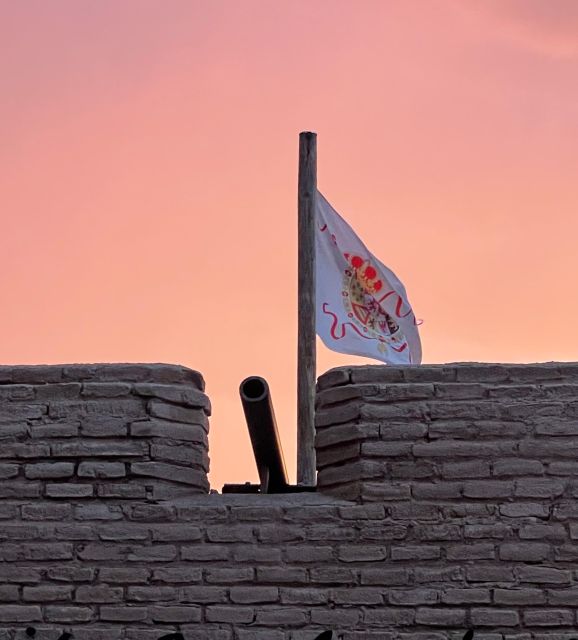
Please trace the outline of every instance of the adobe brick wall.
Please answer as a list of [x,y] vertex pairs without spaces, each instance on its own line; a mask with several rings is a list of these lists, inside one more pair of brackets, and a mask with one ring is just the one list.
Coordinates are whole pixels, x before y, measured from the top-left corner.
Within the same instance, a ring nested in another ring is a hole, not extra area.
[[117,500],[173,497],[177,495],[208,492],[208,417],[210,406],[200,373],[181,367],[166,365],[69,365],[65,366],[0,366],[0,495],[2,499],[35,501],[35,509],[54,507],[53,500],[98,498],[100,502],[83,503],[83,512],[98,509]]
[[[322,492],[284,496],[208,495],[186,486],[184,496],[145,490],[146,497],[108,500],[76,495],[68,497],[6,496],[0,499],[0,640],[25,639],[24,627],[34,625],[38,631],[35,638],[52,640],[64,629],[72,631],[77,640],[157,640],[164,633],[180,630],[187,640],[311,640],[323,629],[333,629],[344,640],[453,640],[462,637],[467,627],[476,628],[475,640],[569,640],[578,637],[578,364],[520,365],[447,365],[442,367],[342,367],[319,378],[318,451]],[[132,393],[138,383],[169,385],[199,392],[203,389],[198,375],[180,367],[163,369],[160,379],[145,366],[147,380],[135,381],[136,372],[118,370],[114,382],[100,368],[99,384],[113,382],[131,385],[130,399],[138,397],[147,414],[139,414],[141,420],[153,420],[149,397]],[[5,464],[17,464],[21,483],[99,485],[101,478],[26,479],[26,461],[11,457]],[[86,378],[70,380],[84,368],[47,384],[78,384],[82,400]],[[50,416],[50,406],[41,416],[26,418],[30,432],[36,421],[66,421],[73,419]],[[1,380],[0,393],[9,397],[20,379]],[[24,435],[6,434],[0,453]],[[155,479],[143,476],[130,478],[134,485]],[[153,448],[159,435],[141,436]],[[26,405],[45,404],[36,396],[27,398]],[[13,399],[0,405],[0,422]],[[83,411],[77,413],[79,435],[82,435]],[[40,378],[28,377],[25,386],[35,386]],[[163,400],[170,407],[178,395]]]

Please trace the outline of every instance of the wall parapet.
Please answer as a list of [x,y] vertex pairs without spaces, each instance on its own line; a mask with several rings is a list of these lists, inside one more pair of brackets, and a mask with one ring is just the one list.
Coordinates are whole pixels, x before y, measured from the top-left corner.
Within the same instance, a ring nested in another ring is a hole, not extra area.
[[512,501],[550,500],[571,501],[578,496],[577,467],[573,461],[578,453],[578,366],[574,363],[552,363],[528,365],[468,364],[409,367],[364,366],[335,369],[320,377],[318,384],[316,426],[316,438],[319,490],[343,498],[365,501],[412,501],[413,505],[443,500],[453,502],[499,498]]
[[88,500],[95,498],[106,502],[170,498],[185,493],[207,493],[209,400],[204,393],[204,381],[198,372],[180,366],[139,364],[87,365],[0,366],[0,499],[35,499],[39,501]]

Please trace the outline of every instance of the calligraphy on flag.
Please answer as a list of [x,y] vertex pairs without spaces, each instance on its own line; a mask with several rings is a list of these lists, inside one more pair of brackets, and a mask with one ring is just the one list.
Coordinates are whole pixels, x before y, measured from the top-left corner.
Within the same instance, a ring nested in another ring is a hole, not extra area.
[[396,275],[372,254],[348,224],[333,208],[321,193],[317,191],[316,206],[316,332],[328,348],[343,353],[370,357],[393,365],[421,363],[421,344],[415,316],[403,285]]

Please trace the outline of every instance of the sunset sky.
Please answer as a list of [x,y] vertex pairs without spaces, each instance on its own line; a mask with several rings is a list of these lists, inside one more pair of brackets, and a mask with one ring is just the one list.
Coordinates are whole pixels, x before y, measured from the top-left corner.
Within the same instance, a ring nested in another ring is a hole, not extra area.
[[[0,0],[0,59],[1,363],[130,362],[176,362],[203,372],[211,402],[211,485],[258,479],[238,395],[238,383],[247,375],[263,375],[269,382],[291,478],[295,472],[297,149],[300,130],[318,132],[319,188],[377,256],[402,279],[421,325],[424,362],[578,360],[578,1],[567,0]],[[318,374],[334,366],[369,361],[328,351],[318,342]]]

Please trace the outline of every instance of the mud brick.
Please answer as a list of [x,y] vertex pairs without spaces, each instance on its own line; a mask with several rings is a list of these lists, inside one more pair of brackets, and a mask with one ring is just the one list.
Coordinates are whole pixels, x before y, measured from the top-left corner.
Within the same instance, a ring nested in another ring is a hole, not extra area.
[[126,418],[109,416],[90,415],[81,417],[80,433],[83,437],[94,438],[99,438],[126,437],[128,433],[128,426]]
[[126,476],[126,471],[125,464],[121,462],[99,462],[86,461],[79,464],[77,474],[79,477],[100,478],[114,478]]
[[136,584],[147,583],[151,573],[150,569],[143,568],[101,567],[98,572],[99,580],[106,583],[117,583]]
[[127,600],[132,601],[148,602],[175,601],[178,599],[179,593],[175,587],[169,586],[128,586],[126,590],[127,596]]
[[173,545],[155,545],[150,547],[134,547],[127,557],[127,561],[161,562],[174,560],[177,556],[177,547]]
[[9,602],[16,602],[20,600],[19,589],[17,585],[13,584],[11,585],[0,585],[0,602],[4,603]]
[[[373,626],[381,628],[388,625],[403,626],[409,626],[415,622],[416,613],[413,609],[388,607],[381,609],[365,610],[363,614],[363,619],[365,624],[371,627]],[[325,617],[328,623],[331,615]],[[353,626],[356,622],[352,621],[349,626]],[[329,614],[332,612],[325,612]]]
[[45,618],[48,622],[65,623],[74,623],[87,622],[91,620],[93,616],[93,611],[91,608],[82,606],[68,606],[53,605],[45,607]]
[[224,585],[236,583],[249,582],[253,581],[255,572],[254,568],[248,567],[230,567],[226,568],[219,568],[207,569],[205,572],[205,582],[209,584],[224,584]]
[[210,415],[210,405],[209,398],[200,390],[185,386],[144,383],[138,383],[134,385],[134,393],[147,397],[153,397],[170,402],[187,406],[204,409],[207,414]]
[[72,600],[72,593],[73,587],[66,585],[42,585],[44,586],[23,587],[22,599],[25,601],[42,603],[52,601]]
[[166,402],[154,400],[149,400],[147,407],[148,411],[151,416],[168,421],[177,422],[195,425],[201,425],[208,432],[208,426],[207,413],[203,410],[184,407]]
[[230,598],[233,603],[242,604],[273,603],[279,601],[279,589],[276,587],[264,587],[242,586],[231,587],[230,594]]
[[209,459],[206,451],[191,446],[185,447],[182,443],[178,446],[174,446],[157,444],[151,444],[151,458],[170,461],[187,465],[197,465],[207,471],[209,467]]
[[574,612],[570,610],[560,609],[540,609],[536,610],[523,610],[523,619],[525,624],[531,627],[534,626],[556,627],[573,626],[574,618]]
[[525,582],[542,584],[570,584],[572,577],[571,571],[549,567],[535,566],[522,566],[517,568],[516,572],[520,582]]
[[66,582],[90,582],[94,579],[95,569],[88,567],[70,567],[64,566],[62,567],[49,567],[47,570],[47,577],[52,580]]
[[443,609],[427,608],[418,608],[416,612],[415,619],[416,623],[428,626],[440,626],[447,627],[464,626],[466,610],[460,609]]
[[49,446],[44,444],[14,443],[3,443],[0,449],[0,458],[34,458],[49,457],[51,454]]
[[4,481],[0,483],[0,498],[18,499],[21,498],[40,498],[42,485],[39,483],[30,483],[20,482]]
[[561,496],[564,492],[566,485],[564,481],[553,479],[531,479],[525,478],[516,481],[515,496],[525,498],[547,498],[551,499]]
[[175,623],[200,622],[201,618],[201,607],[193,606],[153,606],[149,608],[149,614],[153,622],[164,622],[173,624]]
[[218,606],[208,606],[206,609],[206,618],[208,622],[217,622],[231,624],[248,624],[253,622],[255,617],[254,608],[244,607]]
[[447,560],[479,560],[494,559],[496,555],[494,544],[490,543],[473,543],[475,544],[463,545],[454,545],[447,548]]
[[167,521],[174,521],[176,516],[175,508],[168,505],[138,504],[136,505],[131,505],[127,509],[129,519],[133,520],[146,522]]
[[101,606],[99,609],[99,618],[104,621],[125,622],[145,621],[148,617],[148,611],[147,607],[139,606]]
[[413,579],[416,584],[424,583],[425,584],[436,582],[463,582],[464,578],[464,571],[462,567],[450,566],[448,567],[416,567],[413,572]]
[[[519,537],[522,539],[539,539],[560,540],[564,540],[567,536],[566,530],[562,524],[530,524],[519,527]],[[570,527],[571,538],[578,537],[578,529],[575,528],[575,525],[571,524]],[[576,536],[572,533],[576,533]]]
[[55,463],[47,463],[25,464],[25,476],[30,479],[53,478],[68,478],[73,476],[75,467],[74,463],[70,462],[59,462]]
[[510,610],[498,608],[482,608],[478,609],[471,609],[470,614],[473,627],[488,626],[497,627],[495,626],[514,627],[519,625],[519,614],[514,610]]
[[0,464],[0,480],[9,479],[7,478],[12,478],[18,475],[19,471],[19,465],[15,464]]
[[0,583],[16,583],[31,584],[38,583],[41,579],[41,572],[39,568],[34,568],[27,565],[23,566],[9,565],[0,565]]
[[129,395],[131,393],[132,387],[130,384],[122,382],[93,382],[85,382],[82,386],[81,396],[100,398],[111,398]]
[[[227,588],[208,586],[187,586],[182,588],[182,601],[199,604],[204,603],[221,603],[227,601]],[[233,587],[231,591],[235,588]]]
[[181,558],[184,560],[188,560],[198,562],[202,562],[223,561],[228,560],[232,550],[226,546],[210,544],[212,545],[185,546],[181,548]]
[[471,588],[456,588],[454,589],[446,589],[441,595],[441,602],[445,604],[479,604],[490,603],[491,599],[491,592],[489,589]]
[[99,504],[93,504],[75,505],[74,510],[74,516],[75,520],[85,521],[94,520],[119,520],[123,518],[123,515],[120,507],[116,505]]
[[193,583],[200,582],[202,578],[202,571],[200,568],[192,567],[167,567],[163,568],[153,569],[153,573],[152,580],[157,582],[176,583]]
[[192,485],[202,485],[206,483],[206,472],[199,470],[184,467],[161,462],[132,462],[130,469],[132,474],[158,478],[170,480],[174,482],[179,482]]
[[146,490],[145,486],[134,484],[121,484],[117,483],[111,484],[97,484],[97,495],[102,498],[140,499],[146,499]]
[[68,504],[62,504],[48,503],[46,504],[34,504],[22,505],[21,510],[21,516],[23,520],[57,520],[62,521],[71,519],[72,513],[72,507]]
[[453,463],[444,463],[442,466],[442,477],[450,479],[478,478],[490,477],[490,465],[489,461],[477,460],[476,461],[472,461]]
[[172,422],[152,419],[147,420],[131,422],[130,427],[130,433],[132,437],[155,437],[164,438],[169,440],[184,441],[199,443],[208,448],[208,442],[206,429],[202,426],[197,424],[176,424]]
[[36,424],[30,425],[30,433],[31,437],[36,439],[53,438],[70,438],[78,436],[79,428],[78,423],[70,422],[54,422],[56,423]]
[[282,604],[299,605],[314,605],[325,604],[328,602],[329,598],[327,590],[322,590],[315,588],[280,588],[280,600]]
[[413,588],[400,590],[398,589],[390,590],[387,597],[390,604],[396,606],[412,606],[432,604],[437,604],[439,596],[437,591],[433,589],[421,588]]
[[303,584],[308,582],[308,574],[306,569],[302,568],[270,567],[261,567],[257,569],[257,583],[266,583],[281,584],[290,583],[297,584],[301,583]]
[[548,505],[540,503],[516,502],[510,503],[501,504],[499,507],[500,514],[504,516],[513,518],[526,517],[532,517],[547,518],[549,515],[549,510]]
[[81,484],[59,483],[57,484],[48,484],[45,488],[45,496],[52,498],[83,498],[92,497],[93,493],[93,486],[90,484]]
[[387,548],[383,546],[364,545],[339,546],[338,550],[338,557],[341,562],[371,562],[384,560],[387,556]]
[[0,605],[0,622],[27,622],[42,621],[42,614],[40,606],[34,605]]
[[120,441],[110,442],[87,442],[80,441],[58,444],[51,444],[51,452],[53,457],[136,457],[140,457],[148,455],[148,448],[146,443],[138,442],[124,442]]
[[400,546],[392,546],[391,551],[391,558],[393,561],[414,560],[420,560],[437,559],[441,557],[441,548],[438,546],[426,546],[428,545],[414,546],[409,545],[404,547]]
[[326,429],[318,429],[315,438],[315,446],[318,451],[318,456],[323,457],[324,453],[322,450],[331,447],[341,446],[345,443],[357,442],[377,438],[379,435],[379,425],[375,424],[352,424],[350,425],[332,426]]
[[546,603],[546,594],[541,589],[521,588],[513,588],[511,589],[494,589],[494,603],[515,606],[534,605]]

